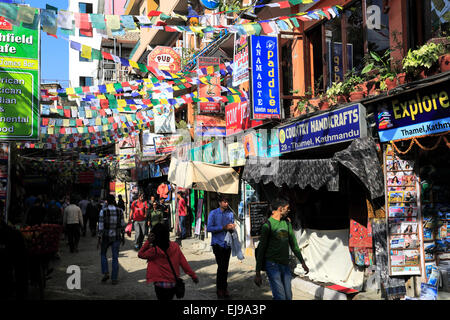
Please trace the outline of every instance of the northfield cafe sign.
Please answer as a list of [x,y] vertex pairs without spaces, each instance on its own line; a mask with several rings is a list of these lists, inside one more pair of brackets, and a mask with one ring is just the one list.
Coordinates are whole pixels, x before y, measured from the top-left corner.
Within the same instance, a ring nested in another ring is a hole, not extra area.
[[0,140],[38,140],[39,112],[39,63],[40,31],[40,25],[35,29],[29,29],[22,26],[15,26],[6,21],[3,21],[0,28]]

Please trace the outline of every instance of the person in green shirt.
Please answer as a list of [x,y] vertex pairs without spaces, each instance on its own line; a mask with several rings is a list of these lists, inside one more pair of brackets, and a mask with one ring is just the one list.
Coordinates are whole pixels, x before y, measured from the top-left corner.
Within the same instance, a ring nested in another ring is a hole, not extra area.
[[163,221],[163,212],[160,210],[159,205],[156,201],[152,203],[152,207],[149,213],[148,220],[148,224],[151,230],[157,223],[162,223]]
[[[266,223],[262,227],[258,252],[256,259],[256,275],[254,281],[259,287],[262,283],[261,270],[265,266],[271,289],[274,300],[292,300],[291,281],[292,277],[289,265],[289,246],[299,260],[307,275],[309,269],[306,265],[299,248],[291,223],[286,219],[289,212],[289,202],[283,199],[275,199],[272,204],[273,211],[271,216]],[[271,223],[270,230],[267,223]]]

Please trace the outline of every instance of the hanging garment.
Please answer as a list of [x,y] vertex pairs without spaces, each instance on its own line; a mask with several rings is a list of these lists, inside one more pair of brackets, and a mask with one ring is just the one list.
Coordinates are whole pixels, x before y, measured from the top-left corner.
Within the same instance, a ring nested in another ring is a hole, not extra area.
[[398,277],[390,277],[388,268],[389,264],[388,257],[387,240],[387,231],[385,219],[373,219],[372,224],[373,236],[375,252],[376,266],[377,273],[379,273],[382,284],[384,288],[383,297],[388,300],[391,300],[403,298],[406,294],[405,279]]
[[232,232],[227,232],[227,233],[224,240],[227,245],[231,247],[231,250],[232,256],[236,256],[239,260],[243,260],[245,258],[244,257],[241,250],[241,244],[239,240],[238,235],[236,231]]
[[350,221],[349,244],[349,250],[353,261],[356,265],[361,266],[368,266],[372,265],[373,261],[372,257],[373,255],[372,230],[371,223],[368,223],[367,228],[356,221],[351,219]]

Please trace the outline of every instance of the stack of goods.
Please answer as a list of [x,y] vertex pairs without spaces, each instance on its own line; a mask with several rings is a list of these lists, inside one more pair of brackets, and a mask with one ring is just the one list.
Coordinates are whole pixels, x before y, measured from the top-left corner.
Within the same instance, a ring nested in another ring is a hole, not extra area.
[[59,247],[60,238],[62,231],[62,226],[57,224],[40,224],[42,225],[29,226],[25,227],[20,230],[24,237],[28,251],[30,255],[38,255],[54,253],[58,251]]

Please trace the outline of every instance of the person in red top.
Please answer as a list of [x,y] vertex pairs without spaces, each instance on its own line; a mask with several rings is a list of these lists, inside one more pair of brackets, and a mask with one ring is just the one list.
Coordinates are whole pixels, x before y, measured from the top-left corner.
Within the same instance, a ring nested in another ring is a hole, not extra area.
[[178,202],[178,209],[179,223],[181,231],[181,239],[185,239],[186,237],[186,223],[187,211],[186,202],[183,197],[183,193],[179,191],[177,194]]
[[191,268],[177,243],[170,241],[170,237],[169,230],[165,224],[157,223],[152,229],[146,241],[138,253],[139,258],[147,260],[147,271],[146,275],[147,283],[154,283],[155,291],[158,300],[172,300],[175,294],[175,289],[176,279],[168,260],[168,256],[178,279],[180,275],[180,266],[186,274],[190,276],[196,285],[199,281],[197,276]]
[[144,201],[144,194],[140,193],[138,199],[132,203],[130,215],[129,219],[133,222],[134,226],[135,234],[135,250],[138,251],[142,246],[143,241],[146,230],[146,226],[148,210],[148,205],[146,201]]

